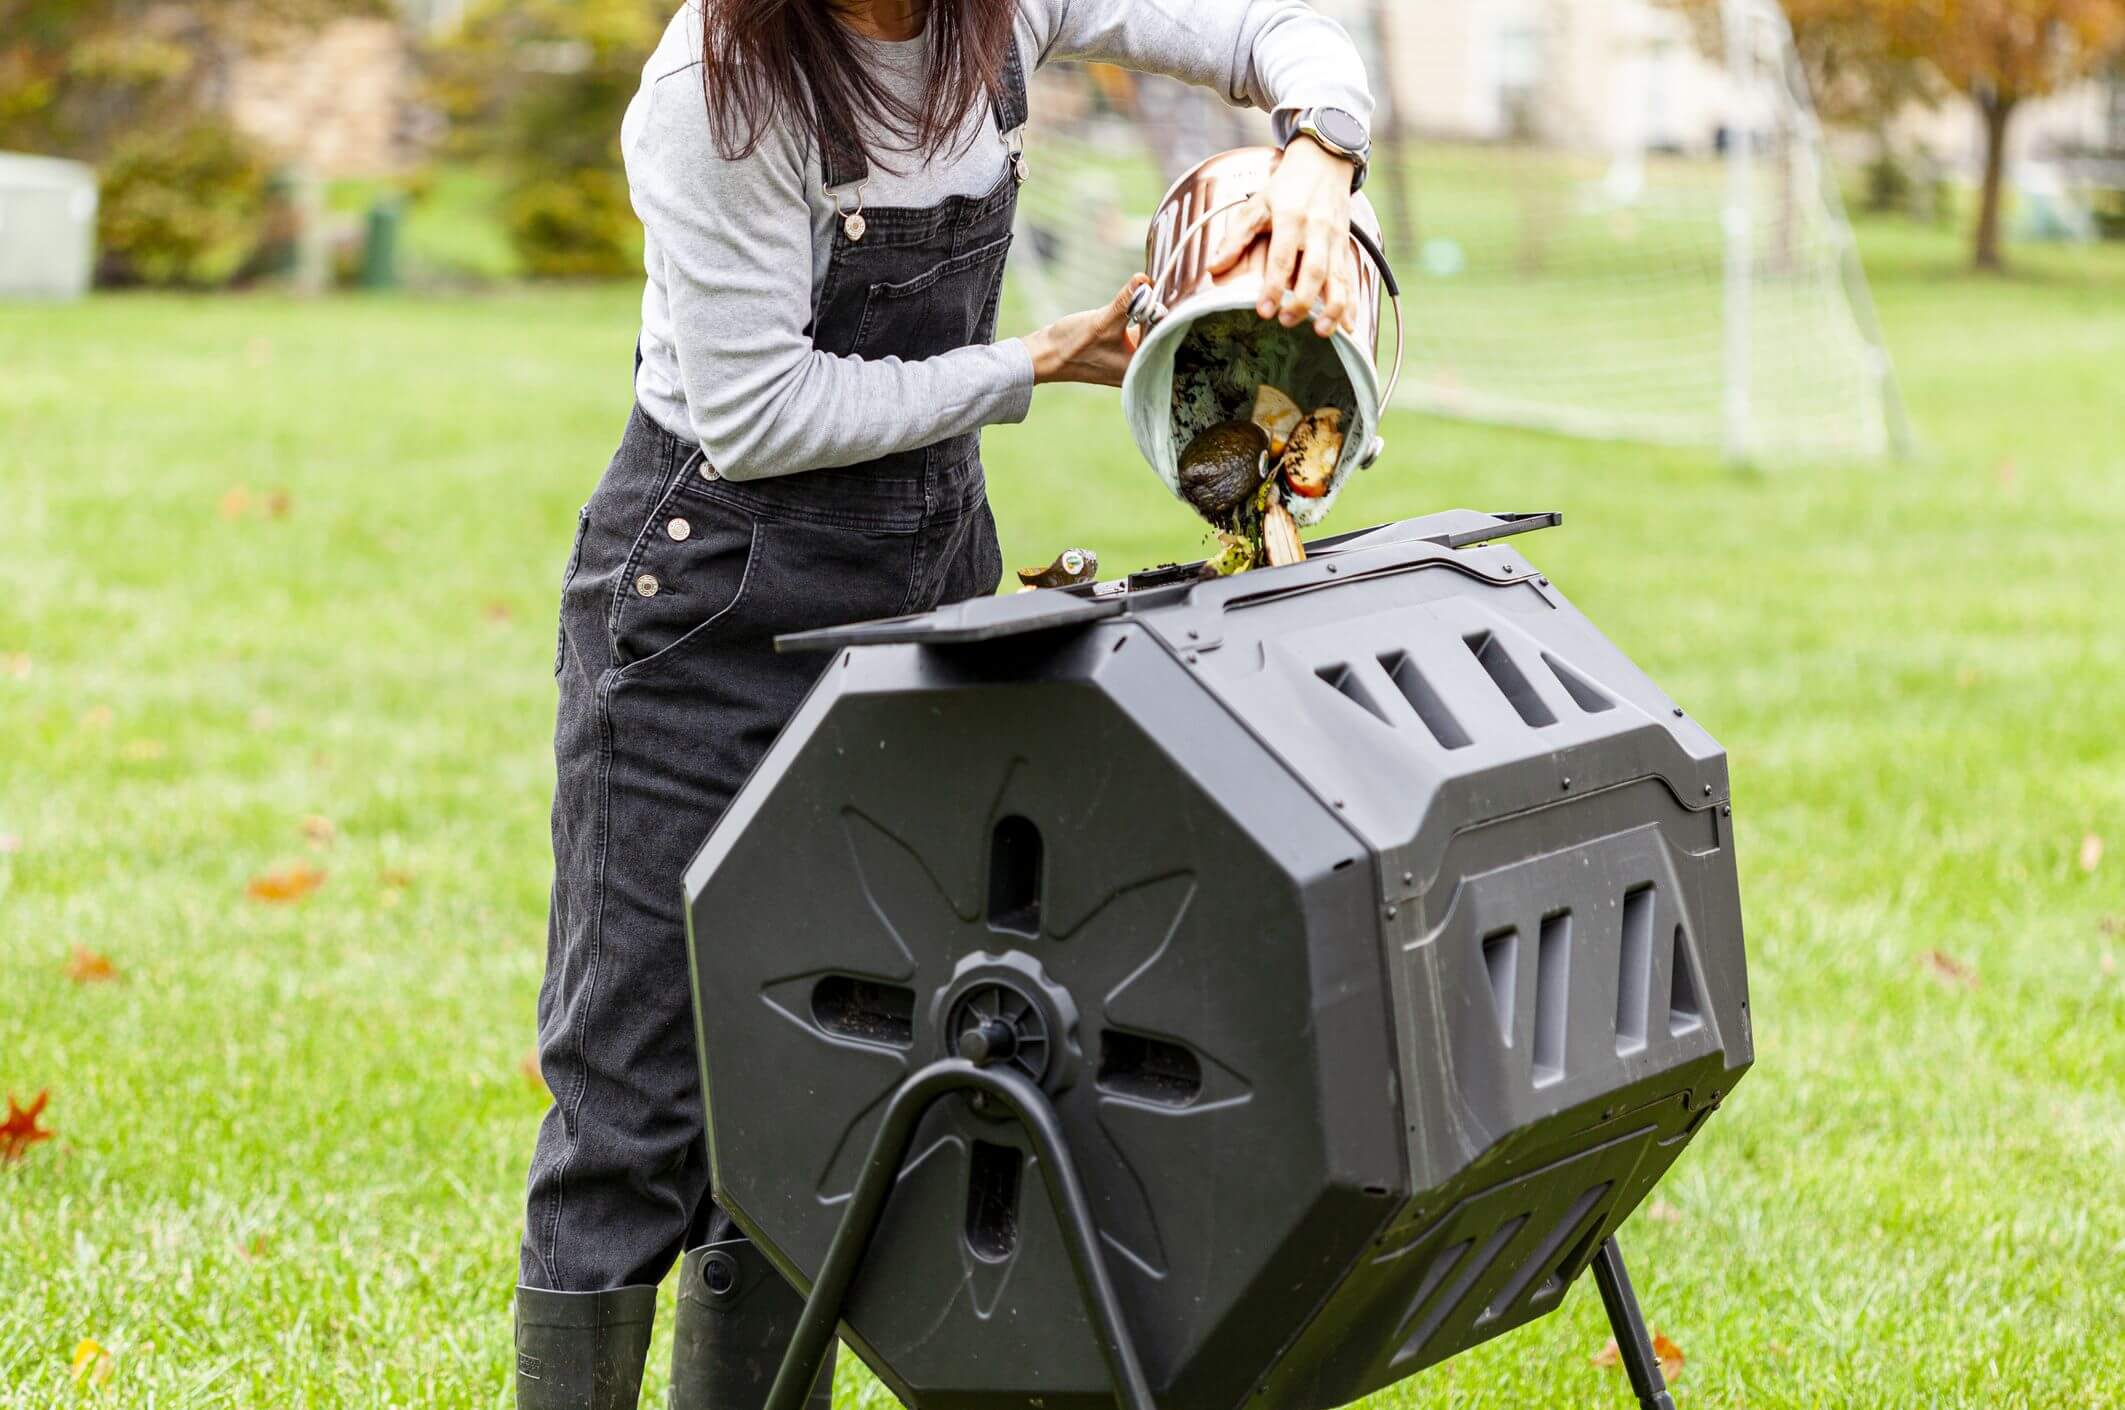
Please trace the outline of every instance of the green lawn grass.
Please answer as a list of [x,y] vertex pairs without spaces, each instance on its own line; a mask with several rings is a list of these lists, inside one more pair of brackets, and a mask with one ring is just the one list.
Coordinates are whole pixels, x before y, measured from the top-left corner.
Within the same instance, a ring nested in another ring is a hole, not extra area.
[[[104,298],[74,308],[0,308],[0,835],[0,978],[0,1089],[51,1092],[52,1139],[0,1173],[0,1407],[504,1406],[521,1174],[543,1099],[522,1073],[542,955],[554,598],[574,519],[621,428],[635,289],[372,300]],[[2125,251],[2030,253],[2013,281],[1968,280],[1953,236],[1870,230],[1883,312],[1927,451],[1919,463],[1724,471],[1709,453],[1593,444],[1403,416],[1388,461],[1342,502],[1336,529],[1449,506],[1567,511],[1525,551],[1731,749],[1760,1063],[1625,1238],[1651,1319],[1684,1348],[1683,1406],[2120,1405],[2125,1370],[2125,596],[2112,577],[2125,544]],[[1133,456],[1110,396],[1047,394],[1031,426],[993,433],[987,457],[1010,560],[1030,564],[1081,542],[1119,569],[1190,554],[1200,536]],[[1621,1374],[1588,1364],[1606,1336],[1597,1298],[1581,1290],[1560,1313],[1382,1395],[1380,1407],[1627,1405]],[[290,907],[246,901],[247,878],[293,860],[324,868],[322,888]],[[109,1384],[77,1392],[67,1365],[84,1336],[114,1354]],[[74,945],[108,954],[121,978],[83,987],[62,973]],[[841,1403],[882,1410],[883,1392],[845,1360]],[[1969,967],[1968,986],[1928,975],[1929,950]],[[2078,859],[2090,833],[2110,844],[2092,871]]]

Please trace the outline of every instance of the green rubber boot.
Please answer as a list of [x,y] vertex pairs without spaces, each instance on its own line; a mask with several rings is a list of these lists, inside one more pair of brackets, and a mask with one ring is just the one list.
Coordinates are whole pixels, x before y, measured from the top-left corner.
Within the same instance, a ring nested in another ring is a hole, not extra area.
[[637,1410],[646,1356],[650,1345],[657,1297],[657,1287],[645,1285],[598,1293],[573,1294],[518,1287],[515,1326],[517,1410]]
[[[701,1247],[686,1254],[682,1264],[675,1329],[669,1410],[762,1410],[804,1307],[804,1300],[750,1241],[740,1238]],[[831,1410],[835,1354],[831,1348],[806,1404],[806,1410]]]

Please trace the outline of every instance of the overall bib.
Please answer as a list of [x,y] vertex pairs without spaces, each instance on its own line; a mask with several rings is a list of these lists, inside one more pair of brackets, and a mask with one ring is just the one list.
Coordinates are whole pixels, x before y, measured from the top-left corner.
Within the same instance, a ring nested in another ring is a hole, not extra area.
[[[633,1405],[657,1284],[683,1252],[679,1356],[729,1357],[728,1349],[697,1345],[688,1321],[758,1293],[746,1327],[715,1334],[751,1344],[771,1380],[796,1297],[712,1204],[680,893],[683,869],[831,658],[774,653],[778,634],[930,610],[996,592],[1003,569],[975,433],[857,466],[742,482],[724,481],[701,450],[664,430],[636,408],[615,457],[581,516],[561,598],[550,942],[538,1009],[540,1066],[553,1097],[531,1162],[518,1303],[518,1391],[527,1404]],[[1023,163],[1013,159],[994,190],[925,209],[861,209],[869,168],[853,143],[827,144],[825,182],[844,207],[811,329],[815,347],[829,355],[919,360],[993,340]],[[994,115],[1014,152],[1027,117],[1025,73],[1013,44]],[[601,1340],[595,1369],[576,1367],[562,1345],[588,1328]],[[560,1393],[580,1376],[594,1379],[607,1399]],[[728,1387],[714,1410],[748,1410],[745,1394]]]

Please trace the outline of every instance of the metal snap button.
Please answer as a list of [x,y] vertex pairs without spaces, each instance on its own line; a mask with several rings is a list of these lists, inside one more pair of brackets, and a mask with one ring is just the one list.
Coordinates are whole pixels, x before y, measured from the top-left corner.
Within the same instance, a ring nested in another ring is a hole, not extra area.
[[653,575],[645,573],[639,576],[635,582],[635,588],[639,595],[646,598],[653,597],[658,593],[660,586],[658,579]]
[[713,465],[704,458],[699,467],[699,474],[704,480],[714,481],[720,479],[720,475]]
[[674,518],[667,524],[667,531],[670,538],[676,542],[683,542],[690,538],[691,528],[689,521],[683,518]]

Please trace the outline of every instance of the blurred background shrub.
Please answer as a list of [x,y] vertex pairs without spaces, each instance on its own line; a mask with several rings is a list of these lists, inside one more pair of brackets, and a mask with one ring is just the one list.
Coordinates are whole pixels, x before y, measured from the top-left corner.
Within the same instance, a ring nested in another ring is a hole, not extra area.
[[261,148],[221,117],[197,116],[175,128],[146,128],[120,138],[104,165],[102,200],[99,215],[100,276],[106,283],[212,287],[228,283],[253,263],[267,235],[271,163]]
[[431,96],[449,123],[445,151],[458,158],[493,162],[503,175],[506,230],[526,272],[541,277],[576,279],[640,273],[641,239],[621,168],[618,134],[627,105],[639,86],[643,62],[672,16],[670,0],[488,0],[430,52]]

